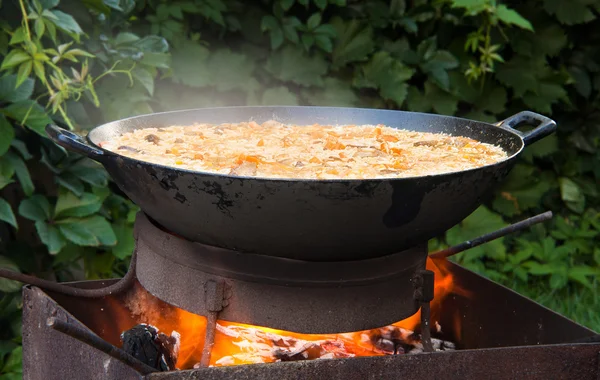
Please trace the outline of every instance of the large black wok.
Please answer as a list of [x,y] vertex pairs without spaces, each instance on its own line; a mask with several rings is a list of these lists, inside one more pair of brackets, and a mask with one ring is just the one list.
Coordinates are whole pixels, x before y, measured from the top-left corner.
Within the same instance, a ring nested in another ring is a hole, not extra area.
[[[104,166],[117,184],[141,209],[163,227],[190,240],[241,251],[305,260],[333,261],[370,258],[396,252],[439,235],[465,218],[481,204],[484,198],[509,172],[524,147],[552,133],[557,126],[553,120],[528,111],[519,113],[495,125],[465,119],[428,114],[387,110],[317,107],[270,107],[232,107],[200,109],[152,114],[107,123],[92,130],[87,137],[89,144],[77,135],[53,125],[46,128],[48,134],[59,145],[92,158]],[[464,136],[500,146],[509,154],[509,158],[493,165],[454,173],[410,178],[361,180],[294,180],[257,178],[214,174],[184,170],[135,160],[100,148],[98,144],[125,132],[141,128],[192,124],[196,122],[217,123],[255,120],[260,123],[270,119],[299,124],[382,124],[396,128]],[[526,133],[512,129],[520,123],[536,124],[536,128]]]

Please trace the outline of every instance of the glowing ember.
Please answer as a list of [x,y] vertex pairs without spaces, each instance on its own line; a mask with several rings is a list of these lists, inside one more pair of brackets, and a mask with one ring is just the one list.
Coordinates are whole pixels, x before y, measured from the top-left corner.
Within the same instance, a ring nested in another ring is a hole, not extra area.
[[[222,366],[295,360],[303,360],[418,353],[423,350],[419,335],[412,332],[420,325],[420,311],[410,318],[386,327],[365,331],[335,334],[302,334],[261,327],[223,321],[218,321],[210,362],[210,366]],[[159,300],[144,290],[140,285],[124,300],[133,320],[139,323],[147,323],[155,326],[160,331],[168,335],[175,331],[179,333],[180,339],[179,353],[176,364],[177,369],[188,369],[198,365],[201,359],[206,328],[206,318],[169,305]],[[455,294],[465,294],[454,286],[451,275],[444,269],[444,261],[436,262],[428,260],[426,268],[435,272],[435,298],[433,303],[438,303],[451,292]],[[432,339],[435,350],[454,350],[454,344],[437,339]],[[440,308],[432,307],[432,320],[433,332],[439,329],[439,316],[435,312]],[[126,326],[123,331],[133,326]],[[458,329],[459,325],[452,328]]]

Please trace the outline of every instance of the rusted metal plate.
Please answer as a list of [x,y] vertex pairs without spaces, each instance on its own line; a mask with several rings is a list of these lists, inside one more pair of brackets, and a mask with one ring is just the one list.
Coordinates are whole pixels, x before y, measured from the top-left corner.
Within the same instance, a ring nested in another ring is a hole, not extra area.
[[84,328],[87,328],[73,316],[66,311],[39,289],[25,286],[23,292],[23,379],[28,380],[106,379],[138,380],[142,378],[140,374],[125,364],[81,342],[47,326],[47,319],[53,317]]
[[520,379],[535,380],[562,379],[597,380],[600,345],[555,345],[551,346],[519,347],[491,349],[469,350],[427,354],[303,361],[224,367],[217,367],[186,371],[163,373],[154,373],[147,376],[147,380],[174,380],[178,379],[195,380],[210,380],[233,379],[239,380],[262,379],[292,380],[319,379],[335,380],[362,379],[440,379],[449,380],[480,379],[509,380]]

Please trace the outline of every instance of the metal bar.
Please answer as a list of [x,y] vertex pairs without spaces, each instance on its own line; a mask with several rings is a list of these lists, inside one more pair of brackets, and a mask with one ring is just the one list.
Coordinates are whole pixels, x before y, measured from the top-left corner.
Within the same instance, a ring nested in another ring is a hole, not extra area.
[[440,259],[449,257],[469,249],[505,236],[518,231],[523,230],[531,226],[551,219],[553,215],[551,211],[548,211],[543,213],[516,223],[493,232],[459,244],[430,254],[428,258],[436,259]]
[[47,325],[55,330],[56,330],[74,338],[95,348],[120,361],[130,366],[143,375],[146,375],[157,371],[157,370],[138,360],[124,351],[105,341],[96,335],[72,324],[67,323],[58,319],[52,317],[47,319]]
[[209,313],[207,313],[207,321],[204,345],[202,356],[200,363],[200,367],[208,367],[210,360],[216,332],[216,326],[219,312],[224,308],[224,302],[225,286],[224,282],[220,281],[209,280],[205,284],[205,302]]
[[210,312],[207,317],[207,321],[205,338],[202,356],[200,364],[200,367],[208,367],[210,362],[211,354],[214,343],[215,336],[216,330],[217,316],[218,312]]
[[434,352],[433,345],[431,341],[430,321],[431,311],[429,302],[424,302],[421,306],[421,335],[424,352]]
[[0,277],[32,285],[42,289],[70,296],[89,298],[100,298],[108,295],[120,293],[130,288],[135,278],[136,252],[135,249],[132,255],[129,269],[125,276],[116,283],[103,288],[93,289],[83,289],[47,280],[5,269],[0,269]]

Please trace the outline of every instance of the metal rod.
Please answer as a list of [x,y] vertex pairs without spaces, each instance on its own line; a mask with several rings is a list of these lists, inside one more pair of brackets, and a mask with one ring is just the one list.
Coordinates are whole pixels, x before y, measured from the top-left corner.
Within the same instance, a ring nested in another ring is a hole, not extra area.
[[210,362],[211,355],[214,344],[216,329],[217,318],[218,312],[209,312],[207,318],[206,330],[204,344],[201,360],[200,363],[200,367],[208,367]]
[[119,348],[105,341],[96,335],[75,325],[67,323],[58,319],[52,317],[47,319],[47,325],[53,329],[72,337],[97,349],[133,368],[141,374],[145,375],[159,371],[140,361]]
[[430,254],[429,257],[433,259],[440,259],[449,257],[469,249],[518,231],[523,230],[531,226],[551,219],[553,215],[551,211],[548,211],[543,213],[516,223],[493,232],[459,244]]
[[134,250],[128,271],[124,277],[117,282],[104,288],[92,289],[83,289],[47,280],[5,269],[0,269],[0,277],[32,285],[42,289],[70,296],[89,298],[99,298],[114,294],[120,293],[130,288],[135,278],[136,264],[136,250]]
[[421,304],[421,334],[423,347],[425,352],[434,352],[433,345],[431,339],[430,321],[431,311],[429,302],[425,302]]

